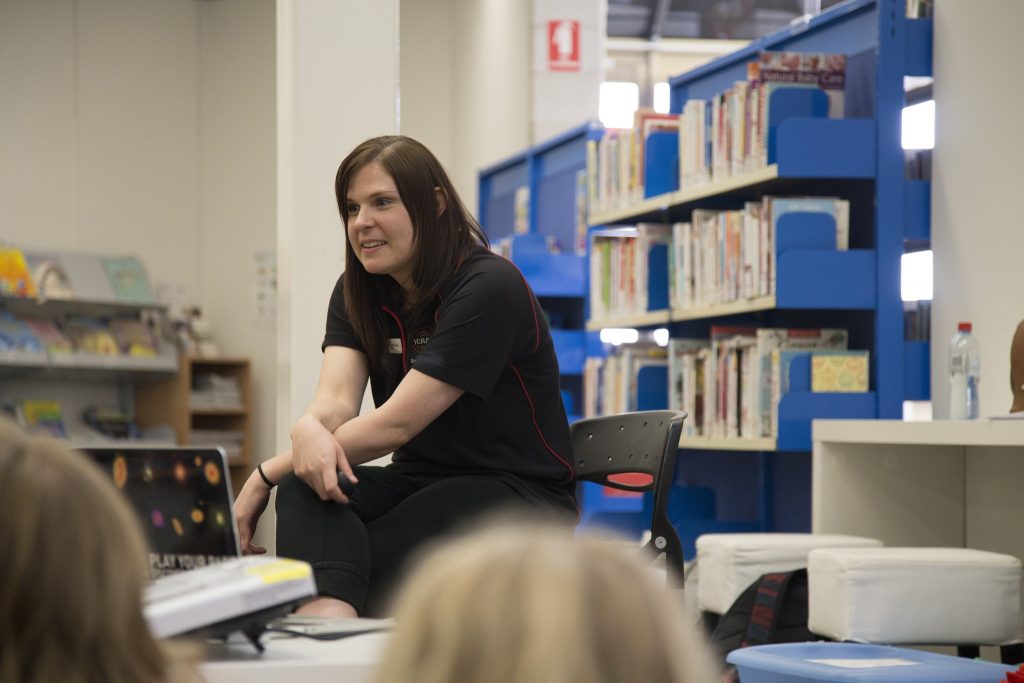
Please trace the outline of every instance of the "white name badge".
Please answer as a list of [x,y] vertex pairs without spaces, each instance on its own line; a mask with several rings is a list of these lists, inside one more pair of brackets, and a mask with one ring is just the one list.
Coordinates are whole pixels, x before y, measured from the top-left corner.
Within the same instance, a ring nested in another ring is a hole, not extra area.
[[388,352],[391,353],[402,354],[402,344],[400,339],[396,338],[390,338],[388,344]]

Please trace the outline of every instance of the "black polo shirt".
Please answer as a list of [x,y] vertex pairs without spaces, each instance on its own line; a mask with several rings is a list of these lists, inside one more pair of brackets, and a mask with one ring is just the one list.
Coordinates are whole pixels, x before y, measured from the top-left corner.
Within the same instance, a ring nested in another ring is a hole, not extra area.
[[[478,473],[500,478],[528,498],[547,501],[575,512],[575,482],[567,418],[559,391],[559,370],[550,331],[539,304],[521,273],[511,262],[481,247],[467,257],[441,290],[432,324],[410,328],[410,323],[398,304],[380,311],[388,322],[391,340],[384,361],[386,368],[373,373],[370,379],[374,402],[378,407],[391,396],[401,378],[412,368],[465,391],[462,397],[409,442],[394,453],[392,468],[407,474],[449,476]],[[338,280],[330,301],[323,347],[335,345],[364,350],[348,319],[344,304],[343,277]]]

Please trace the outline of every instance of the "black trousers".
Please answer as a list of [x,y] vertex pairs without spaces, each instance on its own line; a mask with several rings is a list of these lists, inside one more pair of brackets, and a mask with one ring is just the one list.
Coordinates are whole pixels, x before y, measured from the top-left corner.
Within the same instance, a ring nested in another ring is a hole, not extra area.
[[515,514],[529,514],[534,507],[507,483],[485,476],[425,477],[400,474],[387,467],[357,466],[354,470],[359,481],[347,505],[321,500],[311,488],[293,474],[285,476],[279,484],[276,503],[277,521],[277,555],[309,562],[313,568],[319,595],[338,598],[354,606],[361,616],[381,616],[386,609],[388,601],[411,555],[426,542],[437,540],[486,514],[511,511]]

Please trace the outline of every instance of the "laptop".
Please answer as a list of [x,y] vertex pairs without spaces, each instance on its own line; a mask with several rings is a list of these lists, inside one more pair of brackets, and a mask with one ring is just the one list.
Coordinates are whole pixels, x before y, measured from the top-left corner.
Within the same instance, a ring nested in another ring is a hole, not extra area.
[[152,578],[201,567],[241,555],[235,518],[229,470],[225,451],[218,447],[163,446],[145,447],[89,447],[79,448],[105,472],[134,508],[148,540],[150,573]]
[[224,450],[218,447],[157,446],[151,447],[86,447],[78,448],[110,476],[116,488],[124,494],[136,512],[148,540],[151,581],[145,596],[145,614],[151,629],[157,637],[187,635],[223,638],[235,630],[244,633],[258,650],[262,650],[259,640],[268,622],[292,611],[299,604],[317,593],[310,564],[301,561],[265,556],[241,557],[227,459]]

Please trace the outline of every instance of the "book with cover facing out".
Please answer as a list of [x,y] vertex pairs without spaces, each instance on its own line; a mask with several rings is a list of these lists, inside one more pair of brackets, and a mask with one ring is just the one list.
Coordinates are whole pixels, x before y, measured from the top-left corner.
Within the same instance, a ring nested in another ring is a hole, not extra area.
[[139,259],[131,256],[127,257],[108,257],[101,260],[115,298],[119,301],[138,303],[152,303],[154,299],[148,276],[143,265]]
[[103,322],[96,319],[77,317],[69,317],[66,322],[65,326],[78,351],[92,354],[116,356],[120,353],[119,347],[109,327]]
[[22,423],[31,433],[46,434],[63,439],[67,436],[63,420],[60,403],[55,400],[43,400],[25,399],[20,402],[18,409]]
[[46,349],[29,326],[22,320],[7,312],[0,312],[0,351],[23,351],[38,352]]
[[12,247],[0,247],[0,296],[32,297],[36,296],[36,289],[23,253],[20,249]]
[[151,332],[139,318],[113,318],[110,323],[111,331],[118,344],[121,353],[126,355],[146,357],[151,357],[157,355],[157,344]]
[[60,328],[55,321],[47,319],[26,319],[25,323],[33,332],[37,338],[49,353],[70,353],[75,350],[71,341]]
[[865,350],[851,350],[847,351],[813,352],[811,356],[811,392],[868,392],[869,352]]

